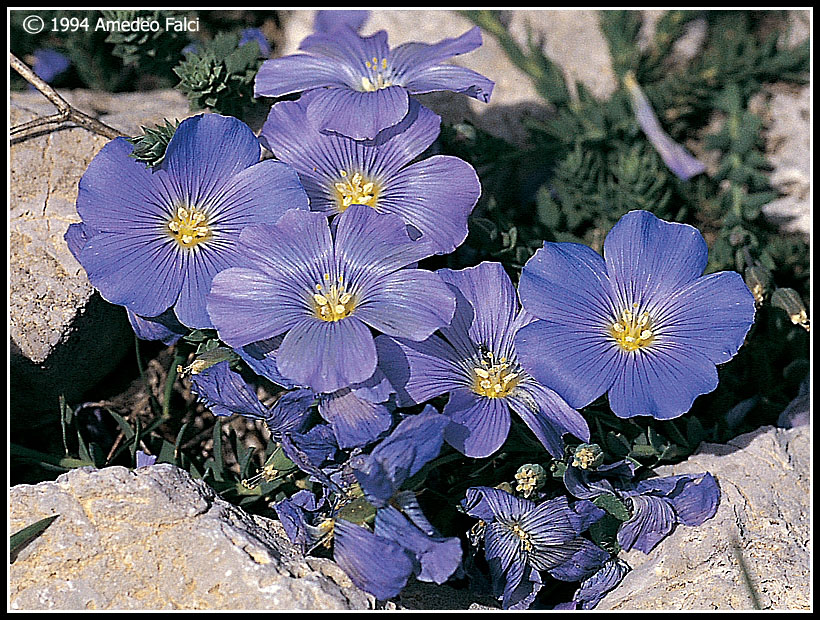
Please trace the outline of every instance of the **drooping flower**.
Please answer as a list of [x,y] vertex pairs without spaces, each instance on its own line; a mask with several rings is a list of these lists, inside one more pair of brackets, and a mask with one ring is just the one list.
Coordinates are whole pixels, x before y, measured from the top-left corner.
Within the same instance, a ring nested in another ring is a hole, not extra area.
[[449,392],[450,399],[443,411],[451,420],[445,432],[445,440],[463,454],[473,457],[485,457],[499,449],[507,437],[511,422],[510,408],[518,414],[552,455],[559,456],[563,453],[563,434],[570,433],[586,441],[590,431],[583,417],[547,386],[539,382],[520,367],[513,339],[515,333],[532,319],[518,308],[514,287],[500,263],[483,262],[478,266],[457,271],[442,269],[437,272],[456,295],[456,312],[450,326],[441,329],[442,337],[434,335],[422,342],[379,336],[377,340],[381,368],[393,385],[402,406],[423,402]]
[[693,156],[681,145],[677,143],[663,130],[648,99],[641,89],[632,73],[628,73],[624,79],[624,84],[631,97],[636,118],[641,128],[668,168],[679,178],[685,181],[706,171],[706,165]]
[[296,169],[310,199],[311,210],[331,214],[343,212],[352,204],[365,204],[379,213],[395,213],[435,245],[437,253],[451,253],[467,236],[467,220],[482,192],[475,170],[468,163],[456,157],[437,155],[411,164],[438,137],[441,118],[412,99],[407,116],[394,131],[385,132],[376,142],[357,141],[343,136],[321,133],[307,121],[309,94],[297,102],[281,102],[273,106],[261,133],[262,143],[280,159]]
[[604,514],[602,510],[583,500],[575,510],[564,495],[537,504],[529,500],[517,497],[498,489],[486,487],[471,487],[462,503],[467,513],[484,523],[484,552],[504,608],[525,608],[529,606],[542,585],[539,572],[544,571],[557,579],[565,581],[578,581],[593,575],[609,558],[609,554],[585,538],[579,535]]
[[397,125],[409,112],[409,95],[445,90],[463,93],[484,102],[488,102],[494,83],[472,70],[441,62],[454,56],[469,52],[481,46],[481,33],[477,26],[456,39],[446,39],[434,44],[406,43],[390,50],[386,31],[381,31],[363,38],[350,27],[341,27],[328,32],[317,32],[304,39],[300,45],[301,53],[268,60],[261,67],[255,82],[255,96],[277,97],[312,90],[306,113],[308,119],[319,131],[330,131],[358,140],[372,140],[384,129]]
[[726,362],[736,354],[754,320],[755,300],[738,272],[720,272],[702,276],[707,260],[707,245],[698,230],[689,225],[666,222],[645,211],[633,211],[622,217],[605,239],[603,258],[589,247],[572,243],[545,243],[524,266],[518,291],[525,310],[539,319],[518,331],[515,341],[521,365],[537,379],[553,388],[572,406],[582,408],[606,392],[613,412],[622,418],[646,414],[662,420],[677,417],[688,411],[697,396],[716,389],[718,377],[715,365]]
[[190,375],[193,391],[201,402],[216,416],[230,416],[236,414],[265,421],[274,441],[280,441],[284,432],[299,432],[305,424],[315,397],[312,391],[303,389],[284,391],[272,406],[267,406],[260,401],[253,386],[249,384],[241,374],[230,367],[230,362],[225,360],[202,369],[192,369]]
[[295,383],[320,392],[332,392],[372,378],[377,366],[376,349],[370,329],[414,340],[422,340],[451,320],[455,304],[452,293],[436,273],[406,267],[431,254],[429,245],[409,238],[405,224],[396,216],[381,214],[364,205],[353,205],[336,219],[333,233],[324,214],[292,210],[274,225],[248,227],[242,232],[239,251],[254,266],[228,269],[215,276],[207,308],[222,339],[234,349],[285,334],[276,354],[277,371]]
[[249,127],[235,118],[206,113],[183,121],[169,143],[163,164],[153,172],[129,156],[134,146],[121,137],[110,142],[95,156],[79,183],[77,207],[88,237],[77,255],[90,280],[106,301],[123,306],[140,317],[156,317],[171,308],[181,323],[192,328],[212,328],[204,303],[214,275],[219,271],[242,263],[237,244],[241,230],[249,224],[275,221],[288,209],[308,209],[308,200],[295,172],[286,164],[271,160],[260,162],[261,146]]
[[571,464],[564,473],[563,480],[568,491],[577,498],[592,500],[604,494],[613,495],[622,501],[631,514],[618,528],[617,540],[622,549],[628,551],[634,548],[648,553],[673,531],[677,524],[696,526],[715,516],[720,499],[720,490],[714,477],[710,473],[684,474],[675,476],[651,478],[639,481],[634,480],[637,464],[629,458],[592,469],[587,469]]

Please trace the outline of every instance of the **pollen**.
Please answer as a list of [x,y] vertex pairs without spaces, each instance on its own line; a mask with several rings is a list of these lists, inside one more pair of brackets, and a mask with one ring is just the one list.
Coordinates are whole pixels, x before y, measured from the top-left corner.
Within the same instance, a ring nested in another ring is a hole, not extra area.
[[170,235],[184,248],[192,248],[213,236],[212,230],[208,225],[207,215],[202,211],[190,206],[181,206],[176,207],[178,208],[172,218],[168,221],[167,228]]
[[340,171],[340,180],[334,183],[333,188],[335,191],[338,211],[343,213],[351,204],[362,204],[376,209],[377,200],[380,188],[375,181],[366,178],[360,172],[350,173],[344,171]]
[[482,354],[479,364],[472,369],[474,375],[473,390],[478,394],[490,398],[505,397],[516,387],[520,379],[520,373],[514,372],[509,362],[503,357],[497,360],[492,352],[487,351]]
[[[311,296],[315,316],[321,320],[331,322],[340,320],[350,315],[355,307],[355,298],[353,294],[347,291],[342,278],[340,276],[335,284],[329,285],[316,284],[316,291]],[[329,274],[324,274],[326,283],[331,279]]]
[[368,74],[361,77],[361,87],[363,92],[372,92],[392,86],[391,75],[387,58],[382,58],[381,62],[376,56],[371,59],[364,62]]
[[530,534],[525,531],[517,524],[513,524],[511,529],[514,534],[520,539],[523,550],[528,552],[532,551],[533,547],[532,540]]
[[655,333],[652,329],[652,321],[648,312],[639,312],[637,304],[633,304],[632,309],[625,309],[610,326],[610,334],[622,349],[629,351],[635,351],[643,348],[651,344],[655,337]]

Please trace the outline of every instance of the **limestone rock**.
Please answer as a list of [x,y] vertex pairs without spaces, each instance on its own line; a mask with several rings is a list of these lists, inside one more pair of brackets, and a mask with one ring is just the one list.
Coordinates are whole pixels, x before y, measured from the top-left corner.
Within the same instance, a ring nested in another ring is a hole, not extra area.
[[[115,366],[133,340],[124,310],[104,302],[89,284],[84,271],[68,250],[62,236],[71,223],[80,221],[75,208],[78,183],[89,162],[108,139],[81,128],[65,128],[12,144],[10,150],[9,267],[9,305],[13,410],[17,413],[56,410],[58,396],[63,393],[69,401],[75,400]],[[137,135],[141,126],[161,122],[164,117],[180,119],[188,115],[188,106],[183,96],[174,91],[117,95],[84,91],[64,93],[69,102],[88,113],[97,113],[103,121],[129,135]],[[54,107],[36,91],[11,94],[10,123],[14,125],[55,112]]]
[[15,486],[10,491],[9,529],[13,532],[55,513],[60,517],[20,552],[9,571],[10,608],[15,610],[122,609],[372,609],[373,598],[356,588],[332,561],[319,558],[304,559],[294,552],[276,521],[250,515],[220,499],[212,489],[173,465],[163,464],[131,471],[121,467],[74,470],[61,476],[54,482]]
[[810,519],[810,438],[809,425],[791,429],[765,427],[731,440],[727,445],[703,444],[698,453],[682,464],[658,468],[659,476],[709,471],[717,478],[723,496],[715,517],[698,527],[680,526],[648,555],[638,551],[622,554],[634,570],[595,608],[602,610],[635,610],[770,609],[809,610],[811,605],[810,580],[811,524]]

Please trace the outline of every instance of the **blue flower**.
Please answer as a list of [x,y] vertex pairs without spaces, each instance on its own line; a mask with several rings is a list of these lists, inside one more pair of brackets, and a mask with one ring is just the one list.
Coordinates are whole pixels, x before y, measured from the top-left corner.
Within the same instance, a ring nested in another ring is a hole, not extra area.
[[240,39],[238,45],[239,48],[252,41],[256,41],[259,46],[260,51],[259,55],[266,58],[270,56],[272,50],[268,41],[263,32],[257,28],[245,28],[240,33]]
[[354,205],[335,219],[334,234],[324,214],[293,210],[273,225],[248,227],[242,232],[239,249],[251,266],[228,269],[215,276],[207,307],[222,340],[236,348],[285,334],[276,354],[277,371],[296,384],[321,392],[330,392],[369,380],[376,370],[377,356],[371,328],[387,334],[421,341],[451,320],[455,304],[454,296],[436,273],[406,267],[431,254],[429,245],[409,238],[405,224],[396,216],[381,214],[364,205]]
[[392,213],[398,215],[434,245],[437,253],[451,253],[467,236],[467,219],[481,194],[481,187],[475,171],[468,163],[456,157],[437,155],[411,164],[439,135],[440,118],[414,100],[410,102],[408,115],[394,131],[386,132],[375,142],[358,141],[337,135],[321,133],[307,121],[308,104],[301,100],[297,102],[281,102],[273,106],[261,132],[261,140],[278,158],[296,169],[310,199],[311,210],[331,214],[343,212],[352,204],[365,204],[380,213]]
[[[88,274],[90,282],[108,302],[121,305],[140,317],[157,317],[170,308],[181,323],[190,328],[212,328],[204,303],[213,277],[218,271],[242,263],[237,248],[240,231],[249,224],[275,221],[288,209],[308,209],[308,201],[295,172],[286,164],[270,160],[259,163],[261,148],[251,129],[235,118],[209,114],[183,120],[169,144],[161,168],[153,172],[129,156],[134,146],[122,137],[110,142],[95,156],[79,183],[77,207],[86,241],[75,255]],[[76,235],[77,225],[67,234]]]
[[[32,68],[36,75],[49,84],[58,76],[66,71],[71,65],[71,60],[65,55],[52,49],[46,48],[40,48],[33,51],[34,60],[32,64]],[[35,87],[29,86],[33,89]]]
[[496,593],[501,594],[503,608],[525,608],[529,606],[542,585],[539,572],[544,571],[557,579],[565,581],[578,581],[593,575],[609,558],[609,554],[579,535],[604,514],[602,510],[585,501],[573,508],[564,495],[536,504],[529,500],[517,497],[498,489],[486,487],[473,487],[468,489],[466,498],[462,503],[467,513],[484,523],[484,553],[496,586]]
[[718,382],[716,364],[727,362],[736,354],[753,322],[755,310],[754,298],[738,272],[720,272],[702,276],[707,260],[707,246],[701,234],[692,226],[662,221],[647,211],[632,211],[621,218],[604,241],[604,258],[585,245],[570,243],[545,243],[524,266],[518,290],[524,309],[539,319],[518,331],[515,342],[521,364],[535,378],[554,389],[573,407],[582,408],[608,391],[610,408],[619,418],[647,415],[660,419],[676,418],[689,410],[696,396],[715,390]]
[[511,422],[510,408],[518,414],[552,455],[559,456],[563,453],[563,433],[570,433],[586,441],[590,430],[581,415],[544,384],[537,381],[519,366],[513,336],[532,319],[519,310],[513,285],[500,263],[485,263],[459,271],[444,269],[437,272],[450,287],[457,300],[456,312],[451,325],[441,329],[442,337],[435,335],[420,343],[398,338],[377,337],[380,367],[396,389],[400,406],[423,402],[449,392],[450,399],[442,412],[452,420],[445,433],[445,441],[469,457],[485,457],[499,449],[506,439]]
[[216,416],[230,416],[236,414],[265,421],[274,441],[280,441],[284,432],[299,432],[304,426],[315,398],[313,391],[302,389],[283,391],[272,406],[268,407],[260,401],[254,388],[245,380],[241,374],[230,367],[230,361],[224,360],[200,370],[195,367],[191,370],[192,391],[198,396],[198,400]]
[[692,526],[700,525],[715,515],[720,499],[720,490],[714,477],[710,473],[691,474],[654,478],[635,482],[636,462],[625,459],[593,470],[570,465],[564,473],[563,481],[568,491],[575,497],[590,500],[605,494],[614,495],[626,504],[631,513],[630,518],[619,526],[617,540],[622,549],[628,551],[634,548],[648,553],[673,531],[677,524]]
[[407,43],[390,50],[386,31],[380,31],[368,37],[361,37],[350,27],[312,34],[302,41],[300,49],[306,52],[268,60],[261,67],[255,82],[255,96],[276,97],[311,90],[306,112],[308,120],[320,131],[330,131],[358,140],[372,140],[383,130],[398,124],[409,112],[409,95],[445,90],[463,93],[485,102],[489,100],[494,83],[481,75],[463,67],[440,63],[449,58],[472,51],[481,45],[481,31],[477,26],[456,39],[446,39],[434,44]]
[[573,610],[578,609],[593,609],[603,599],[605,595],[617,586],[631,569],[624,561],[614,558],[607,561],[596,573],[584,580],[576,591],[571,602],[558,605],[553,609]]

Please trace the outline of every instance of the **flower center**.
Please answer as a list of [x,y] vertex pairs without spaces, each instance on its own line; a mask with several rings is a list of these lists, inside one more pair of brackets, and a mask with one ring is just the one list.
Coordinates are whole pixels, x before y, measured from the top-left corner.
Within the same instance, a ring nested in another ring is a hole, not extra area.
[[343,212],[352,204],[361,204],[375,208],[378,194],[380,188],[376,186],[375,182],[367,179],[359,172],[354,173],[350,178],[346,171],[340,171],[340,180],[333,185],[336,191],[336,198],[339,212]]
[[330,284],[330,274],[324,274],[325,284],[316,284],[316,292],[312,294],[313,308],[315,316],[322,320],[330,322],[340,320],[348,316],[353,312],[355,305],[355,300],[353,295],[347,291],[340,275],[337,283]]
[[496,362],[493,352],[485,351],[479,365],[473,368],[474,378],[473,390],[478,394],[490,398],[506,397],[515,387],[519,380],[519,373],[513,372],[507,359],[503,357]]
[[648,312],[639,313],[637,309],[638,305],[633,303],[633,310],[625,309],[610,327],[610,334],[625,351],[635,351],[647,346],[653,341],[655,335],[652,329],[652,323]]
[[365,65],[368,70],[368,75],[361,77],[361,84],[363,92],[371,92],[386,88],[392,85],[387,59],[383,57],[380,62],[377,57],[373,57],[371,60],[365,61]]
[[207,223],[207,217],[205,213],[193,207],[178,206],[174,216],[167,222],[168,230],[172,237],[184,248],[191,248],[204,241],[212,237],[212,232]]
[[517,535],[521,541],[522,546],[523,550],[527,552],[532,551],[533,547],[532,540],[530,534],[520,528],[518,524],[513,524],[511,529],[513,533]]

